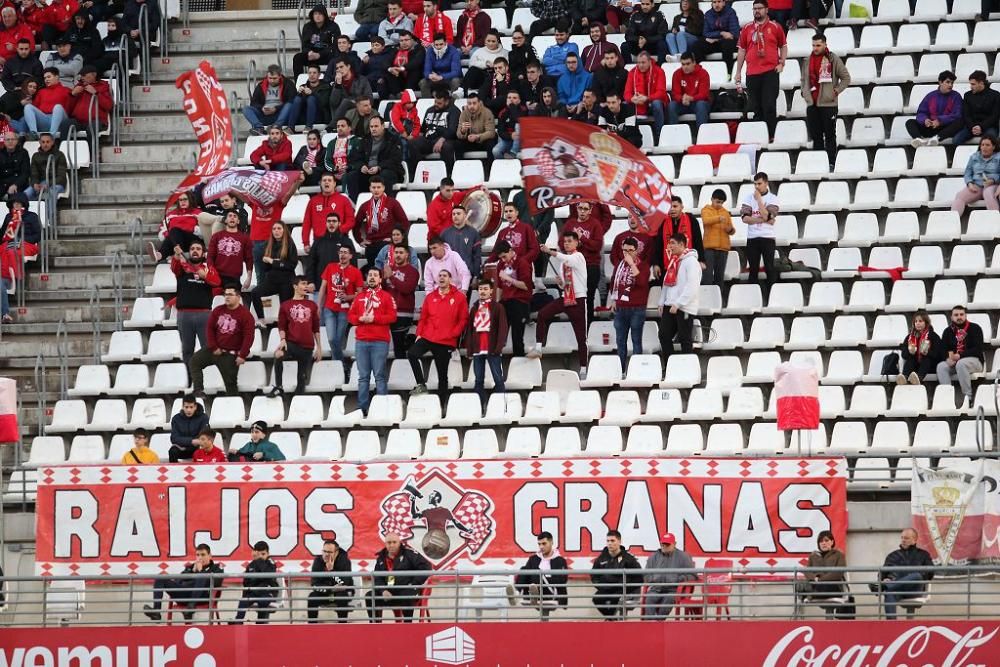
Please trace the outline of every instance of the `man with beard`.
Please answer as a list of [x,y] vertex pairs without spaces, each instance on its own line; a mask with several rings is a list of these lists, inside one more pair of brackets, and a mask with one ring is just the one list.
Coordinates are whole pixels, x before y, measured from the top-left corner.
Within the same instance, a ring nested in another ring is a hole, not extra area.
[[203,349],[206,345],[206,327],[212,307],[213,289],[223,285],[218,273],[206,260],[204,244],[199,238],[190,243],[188,257],[184,256],[181,246],[176,245],[169,265],[177,280],[177,295],[175,305],[177,313],[177,327],[181,342],[182,361],[187,365],[193,356],[195,337],[200,343]]
[[405,31],[399,34],[399,48],[395,51],[392,63],[388,69],[388,76],[386,86],[387,90],[392,97],[398,95],[405,89],[417,89],[422,78],[426,51],[418,45],[412,32]]
[[620,96],[624,94],[628,73],[621,64],[619,53],[608,51],[603,54],[600,66],[593,74],[591,87],[594,91],[599,103],[603,103],[609,94],[615,93]]

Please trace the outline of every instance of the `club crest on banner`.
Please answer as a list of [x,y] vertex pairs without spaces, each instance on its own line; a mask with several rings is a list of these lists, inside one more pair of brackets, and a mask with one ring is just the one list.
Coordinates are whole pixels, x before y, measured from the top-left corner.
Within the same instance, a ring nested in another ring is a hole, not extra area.
[[964,548],[959,550],[961,554],[957,558],[953,558],[966,515],[982,480],[981,466],[977,475],[955,470],[936,470],[914,466],[917,483],[912,499],[914,513],[922,514],[926,521],[927,531],[936,555],[935,561],[942,565],[968,563]]

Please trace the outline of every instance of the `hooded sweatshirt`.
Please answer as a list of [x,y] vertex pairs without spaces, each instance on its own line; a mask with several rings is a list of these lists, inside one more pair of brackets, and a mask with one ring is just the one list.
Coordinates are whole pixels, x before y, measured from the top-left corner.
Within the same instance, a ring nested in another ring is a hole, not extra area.
[[191,447],[193,441],[203,429],[209,427],[209,419],[200,403],[198,403],[192,416],[188,417],[184,412],[180,411],[172,417],[170,424],[170,440],[172,444],[184,447]]
[[547,557],[540,552],[530,556],[522,570],[531,571],[539,571],[543,574],[518,574],[515,579],[515,584],[522,594],[528,594],[530,584],[540,584],[548,586],[552,589],[546,592],[543,588],[543,593],[553,594],[558,606],[565,607],[568,602],[566,583],[569,575],[563,574],[545,574],[545,571],[551,571],[568,570],[568,564],[557,548],[553,548]]
[[[401,135],[408,135],[412,132],[414,138],[420,135],[420,119],[415,105],[407,110],[406,105],[416,102],[416,95],[414,91],[410,89],[402,90],[401,99],[398,103],[394,104],[390,113],[390,122],[394,130]],[[404,120],[409,122],[404,124]]]
[[[301,37],[301,52],[315,52],[319,54],[319,60],[314,62],[327,63],[332,55],[335,48],[336,40],[341,34],[340,26],[329,17],[326,7],[320,3],[312,8],[309,15],[309,20],[303,25]],[[321,25],[317,26],[314,19],[318,12],[324,19]]]
[[697,251],[688,250],[681,259],[678,268],[676,284],[672,285],[664,285],[661,292],[660,305],[665,308],[676,306],[682,311],[690,315],[696,315],[699,307],[700,284],[702,271],[699,264]]
[[604,25],[598,23],[596,24],[600,31],[600,39],[592,43],[584,48],[582,54],[582,63],[585,70],[589,72],[593,73],[602,68],[602,59],[607,52],[614,52],[619,58],[619,63],[621,63],[621,53],[617,46],[606,39],[606,30]]
[[[676,548],[671,554],[665,554],[659,549],[652,553],[647,560],[646,570],[669,569],[694,569],[694,562],[688,554]],[[660,585],[673,584],[696,579],[695,573],[667,573],[647,574],[644,581],[649,585]]]

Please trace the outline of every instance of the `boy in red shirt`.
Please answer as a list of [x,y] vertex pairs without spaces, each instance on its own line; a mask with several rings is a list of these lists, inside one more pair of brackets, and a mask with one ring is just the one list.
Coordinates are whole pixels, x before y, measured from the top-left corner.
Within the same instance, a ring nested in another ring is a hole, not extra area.
[[331,213],[338,215],[341,222],[340,233],[346,234],[355,227],[355,212],[354,207],[349,198],[336,191],[336,181],[333,174],[324,174],[320,181],[320,192],[312,196],[307,205],[302,227],[302,242],[306,253],[310,252],[313,240],[324,236],[326,232],[326,221]]
[[275,363],[274,368],[275,383],[269,395],[273,397],[283,395],[283,360],[286,356],[297,362],[297,381],[295,394],[305,393],[307,382],[311,372],[313,361],[319,361],[322,356],[318,305],[307,297],[309,279],[305,276],[296,276],[293,285],[293,298],[282,303],[279,310],[278,329],[281,342],[274,354]]
[[371,267],[367,274],[367,288],[354,299],[349,312],[349,322],[356,327],[356,346],[355,355],[358,371],[358,397],[359,407],[366,417],[370,403],[370,377],[374,372],[376,383],[376,394],[387,395],[387,363],[390,326],[396,319],[396,305],[391,295],[381,288],[382,275],[378,269]]
[[390,242],[392,229],[397,226],[407,231],[410,225],[407,215],[397,200],[386,194],[385,182],[379,176],[372,176],[369,181],[371,198],[359,206],[357,213],[357,223],[364,232],[363,242],[366,261],[369,266],[374,266],[377,257],[382,248]]
[[410,250],[407,246],[401,245],[392,248],[392,262],[387,262],[383,270],[383,284],[386,290],[394,299],[397,310],[397,318],[391,328],[394,358],[403,359],[406,353],[405,345],[408,332],[413,321],[415,308],[415,294],[421,274],[410,262]]
[[59,70],[53,67],[43,69],[43,76],[44,86],[37,91],[29,104],[24,106],[24,121],[28,129],[28,139],[37,141],[39,132],[51,132],[56,139],[61,138],[61,130],[67,121],[68,111],[73,105],[70,89],[62,85],[59,78]]
[[240,217],[235,211],[229,211],[224,218],[224,229],[212,235],[208,245],[208,255],[209,261],[219,274],[223,284],[240,282],[245,267],[247,277],[243,284],[243,290],[249,289],[253,260],[252,246],[248,235],[239,231]]
[[460,203],[460,197],[456,196],[454,182],[451,178],[445,177],[440,182],[438,194],[434,196],[427,208],[428,241],[432,238],[439,236],[442,231],[450,226],[452,222],[452,211],[454,206]]
[[753,20],[742,28],[738,41],[738,52],[733,77],[738,93],[743,90],[742,73],[744,62],[747,68],[746,89],[748,100],[748,111],[753,113],[755,121],[762,120],[767,123],[769,135],[773,140],[777,118],[776,100],[780,90],[780,74],[783,70],[787,55],[787,46],[785,32],[781,25],[768,18],[768,0],[753,0]]
[[[320,289],[318,293],[318,302],[323,305],[323,322],[326,328],[333,359],[344,362],[343,354],[348,321],[348,312],[355,297],[362,287],[363,278],[358,268],[352,264],[353,249],[347,246],[341,246],[338,253],[338,262],[329,264],[322,272]],[[347,370],[345,362],[345,377]]]
[[416,340],[406,353],[416,381],[416,386],[410,396],[427,393],[426,382],[420,358],[429,351],[432,355],[438,377],[438,393],[444,405],[448,397],[448,369],[451,352],[457,348],[458,340],[465,330],[466,324],[469,314],[467,301],[463,293],[451,285],[452,275],[446,268],[438,272],[437,289],[427,294],[421,309],[421,316],[418,324]]
[[507,240],[498,242],[494,248],[499,260],[497,267],[497,281],[500,288],[500,300],[505,310],[506,319],[511,329],[513,352],[514,356],[524,356],[524,334],[525,326],[530,317],[530,303],[533,292],[532,265],[525,257],[517,255]]
[[214,446],[214,442],[216,437],[216,431],[210,428],[204,428],[199,432],[197,440],[198,446],[192,456],[193,463],[223,463],[227,462],[226,454],[220,449]]
[[471,306],[466,334],[467,355],[471,358],[475,380],[475,390],[480,398],[482,410],[485,410],[488,397],[485,388],[485,367],[488,362],[496,393],[505,393],[504,375],[502,365],[502,351],[507,339],[508,331],[505,310],[494,298],[495,294],[493,283],[488,279],[483,278],[478,285],[479,302]]
[[672,78],[671,93],[672,99],[667,107],[668,123],[672,125],[679,124],[679,115],[691,113],[695,115],[695,130],[709,120],[710,108],[710,78],[708,73],[695,59],[691,52],[684,52],[680,59],[681,67],[675,71]]
[[[540,253],[540,243],[536,232],[533,227],[519,220],[517,205],[508,202],[503,209],[503,217],[507,224],[497,233],[497,242],[506,241],[512,249],[516,257],[525,259],[530,263],[534,263]],[[499,255],[495,245],[493,251],[488,260],[490,262],[496,261]]]

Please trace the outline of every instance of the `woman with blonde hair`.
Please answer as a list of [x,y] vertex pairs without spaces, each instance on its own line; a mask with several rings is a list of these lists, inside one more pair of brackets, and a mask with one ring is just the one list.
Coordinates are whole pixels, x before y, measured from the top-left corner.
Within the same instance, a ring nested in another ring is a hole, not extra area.
[[910,330],[900,347],[903,364],[902,373],[897,376],[896,380],[897,384],[920,384],[928,373],[935,373],[937,364],[944,360],[944,351],[941,339],[933,329],[928,312],[919,309],[912,317]]
[[285,301],[293,296],[293,280],[298,262],[298,254],[288,226],[279,220],[271,226],[271,234],[267,241],[262,259],[264,270],[256,288],[243,297],[251,304],[258,320],[263,319],[263,310],[262,297],[278,295],[280,301]]

